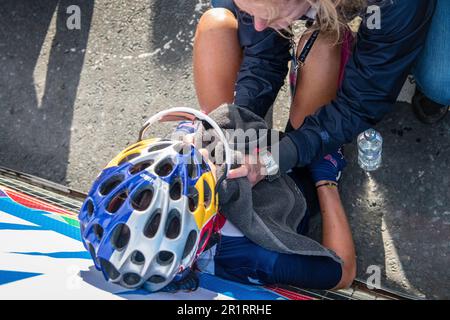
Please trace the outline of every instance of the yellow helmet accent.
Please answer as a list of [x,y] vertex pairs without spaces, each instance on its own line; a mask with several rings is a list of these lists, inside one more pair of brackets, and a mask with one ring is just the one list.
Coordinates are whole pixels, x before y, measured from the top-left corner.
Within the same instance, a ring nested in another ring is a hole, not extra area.
[[[218,209],[218,201],[215,188],[215,182],[213,174],[211,172],[207,172],[200,177],[195,186],[198,192],[199,196],[199,203],[197,209],[193,213],[196,222],[199,229],[201,230],[208,221],[217,213]],[[209,195],[210,199],[205,199],[205,195]],[[205,190],[207,188],[210,190]]]
[[147,147],[152,144],[160,141],[162,139],[156,138],[152,138],[154,139],[148,139],[140,141],[128,147],[120,153],[108,163],[105,169],[111,167],[118,166],[126,160],[132,159],[133,155],[139,155],[140,152]]

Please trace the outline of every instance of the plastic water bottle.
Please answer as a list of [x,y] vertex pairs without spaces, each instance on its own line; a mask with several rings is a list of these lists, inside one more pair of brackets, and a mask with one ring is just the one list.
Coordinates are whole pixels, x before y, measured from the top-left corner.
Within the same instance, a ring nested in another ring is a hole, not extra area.
[[382,151],[383,139],[379,132],[373,129],[369,129],[358,136],[358,163],[362,169],[368,172],[374,171],[381,167],[382,159]]

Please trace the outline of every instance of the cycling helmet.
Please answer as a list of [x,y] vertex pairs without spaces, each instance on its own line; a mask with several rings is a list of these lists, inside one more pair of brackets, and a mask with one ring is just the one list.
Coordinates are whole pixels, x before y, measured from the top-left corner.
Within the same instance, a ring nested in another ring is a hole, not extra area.
[[218,207],[215,180],[210,168],[196,148],[192,145],[178,141],[154,139],[140,141],[124,150],[106,166],[94,183],[79,213],[80,226],[83,244],[90,253],[97,269],[101,270],[106,280],[131,289],[143,286],[151,292],[158,291],[170,283],[175,276],[190,268],[196,258],[204,249],[212,232]]

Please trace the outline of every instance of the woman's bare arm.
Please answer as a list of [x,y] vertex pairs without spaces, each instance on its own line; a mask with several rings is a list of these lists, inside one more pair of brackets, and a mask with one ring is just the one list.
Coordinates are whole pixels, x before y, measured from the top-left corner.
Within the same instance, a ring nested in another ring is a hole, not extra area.
[[[342,277],[340,282],[335,289],[345,288],[351,285],[356,275],[356,255],[351,230],[343,207],[341,201],[338,189],[337,187],[329,187],[325,186],[317,189],[321,211],[323,221],[322,244],[329,249],[333,250],[343,261]],[[316,185],[320,185],[327,182],[325,181],[319,181]]]

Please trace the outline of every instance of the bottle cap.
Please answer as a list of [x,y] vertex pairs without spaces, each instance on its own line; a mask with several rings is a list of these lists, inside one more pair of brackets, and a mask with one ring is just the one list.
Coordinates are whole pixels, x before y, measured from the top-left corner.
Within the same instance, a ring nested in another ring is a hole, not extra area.
[[368,140],[374,140],[376,138],[377,132],[373,129],[369,129],[364,132],[364,137]]

